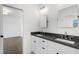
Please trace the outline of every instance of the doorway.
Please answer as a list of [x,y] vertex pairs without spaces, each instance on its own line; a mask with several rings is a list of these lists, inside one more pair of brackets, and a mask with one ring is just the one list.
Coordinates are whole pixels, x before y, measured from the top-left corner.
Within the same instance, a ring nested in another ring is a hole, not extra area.
[[3,37],[4,35],[3,40],[3,53],[6,54],[22,54],[23,48],[23,10],[13,7],[6,5],[2,5],[3,9]]

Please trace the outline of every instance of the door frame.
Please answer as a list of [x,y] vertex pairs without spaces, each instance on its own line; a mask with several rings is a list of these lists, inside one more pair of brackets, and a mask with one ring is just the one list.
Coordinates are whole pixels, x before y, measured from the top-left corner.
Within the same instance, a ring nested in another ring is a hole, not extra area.
[[[20,27],[21,31],[22,43],[22,54],[23,52],[23,45],[24,33],[24,10],[19,8],[14,7],[6,4],[3,4],[1,5],[9,8],[12,8],[18,10],[22,12],[22,19],[20,20],[21,24],[21,29]],[[3,48],[3,52],[4,54],[4,50]]]

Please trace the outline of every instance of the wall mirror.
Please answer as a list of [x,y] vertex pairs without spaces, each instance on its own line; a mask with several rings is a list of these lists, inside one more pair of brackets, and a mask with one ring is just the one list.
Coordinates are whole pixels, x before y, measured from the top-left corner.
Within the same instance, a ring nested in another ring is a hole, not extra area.
[[78,19],[79,13],[79,9],[78,5],[72,5],[74,6],[70,6],[66,8],[59,10],[58,15],[58,25],[59,27],[70,28],[75,28],[79,26],[79,17]]

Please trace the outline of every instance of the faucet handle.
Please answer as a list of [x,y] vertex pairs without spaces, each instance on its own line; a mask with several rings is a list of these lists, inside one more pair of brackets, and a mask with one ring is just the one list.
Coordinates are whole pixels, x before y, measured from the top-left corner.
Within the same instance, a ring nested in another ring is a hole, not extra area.
[[65,32],[65,39],[68,39],[67,34],[67,32]]
[[69,40],[72,40],[73,38],[73,36],[69,36]]
[[63,39],[63,35],[62,36],[61,33],[59,37]]
[[67,35],[67,32],[65,32],[65,35]]

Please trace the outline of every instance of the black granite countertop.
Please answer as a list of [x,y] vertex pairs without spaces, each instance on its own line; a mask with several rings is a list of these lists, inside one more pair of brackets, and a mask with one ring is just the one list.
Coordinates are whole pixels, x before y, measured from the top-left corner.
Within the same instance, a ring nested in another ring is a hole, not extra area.
[[[73,37],[72,40],[69,41],[74,41],[75,43],[76,44],[71,44],[63,42],[61,42],[54,39],[58,38],[65,39],[60,37],[63,35],[64,36],[63,34],[50,33],[44,32],[31,32],[31,35],[45,39],[51,41],[61,44],[72,47],[73,48],[79,49],[79,36],[68,35],[68,36],[72,36]],[[37,35],[40,34],[42,36]],[[67,40],[68,40],[68,39],[67,38]]]

